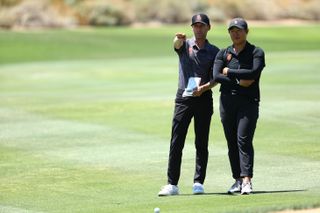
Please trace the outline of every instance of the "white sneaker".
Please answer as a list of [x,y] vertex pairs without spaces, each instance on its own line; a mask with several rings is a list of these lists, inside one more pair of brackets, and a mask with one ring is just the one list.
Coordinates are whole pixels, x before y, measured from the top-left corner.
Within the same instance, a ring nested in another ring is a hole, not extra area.
[[228,194],[232,194],[234,193],[241,192],[242,181],[240,180],[236,180],[234,184],[232,185],[228,191]]
[[158,196],[164,196],[177,195],[179,194],[179,190],[178,186],[169,184],[164,186],[163,186],[159,193],[158,192]]
[[193,188],[193,194],[204,194],[204,189],[203,184],[199,183],[194,183]]
[[246,182],[248,183],[242,183],[241,190],[241,194],[243,195],[247,195],[251,193],[252,193],[252,183],[250,182]]

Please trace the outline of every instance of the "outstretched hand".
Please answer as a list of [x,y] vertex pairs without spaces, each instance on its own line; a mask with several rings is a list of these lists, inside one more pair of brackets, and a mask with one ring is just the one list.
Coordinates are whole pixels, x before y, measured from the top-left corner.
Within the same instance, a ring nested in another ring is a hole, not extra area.
[[185,33],[181,33],[179,32],[174,35],[178,38],[177,39],[184,41],[186,40],[186,34]]
[[186,39],[186,35],[183,33],[177,33],[175,34],[174,43],[174,48],[179,49],[183,44],[183,43]]

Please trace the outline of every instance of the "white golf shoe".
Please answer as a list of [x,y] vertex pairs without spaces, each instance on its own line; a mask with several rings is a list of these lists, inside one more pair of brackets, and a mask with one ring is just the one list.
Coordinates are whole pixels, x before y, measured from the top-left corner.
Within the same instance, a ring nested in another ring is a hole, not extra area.
[[228,191],[228,194],[239,193],[241,192],[242,182],[241,180],[236,180],[234,184],[232,185]]
[[169,184],[164,186],[163,186],[158,194],[158,196],[166,196],[177,195],[179,194],[179,190],[178,186]]
[[193,188],[193,194],[197,195],[200,194],[204,194],[204,189],[203,184],[199,183],[194,183]]
[[250,195],[248,194],[252,193],[253,189],[252,191],[252,183],[250,182],[246,182],[248,183],[242,183],[241,190],[241,194],[244,195]]

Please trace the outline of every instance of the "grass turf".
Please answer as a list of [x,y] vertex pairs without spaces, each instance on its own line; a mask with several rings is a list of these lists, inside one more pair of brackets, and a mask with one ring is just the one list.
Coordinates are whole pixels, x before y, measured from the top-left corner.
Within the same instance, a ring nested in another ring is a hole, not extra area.
[[[232,182],[227,155],[227,151],[218,113],[218,87],[214,89],[215,112],[212,123],[210,138],[210,156],[205,186],[207,194],[202,196],[191,196],[191,191],[194,163],[193,131],[191,126],[184,151],[181,180],[179,184],[182,196],[160,198],[155,195],[166,181],[166,171],[173,103],[177,82],[177,58],[171,48],[172,35],[177,31],[184,31],[191,35],[189,28],[173,26],[159,29],[138,29],[116,28],[73,31],[0,32],[0,94],[1,98],[0,107],[0,208],[1,212],[152,212],[155,207],[160,207],[162,212],[264,212],[287,208],[307,208],[319,206],[320,147],[319,136],[320,129],[319,76],[316,71],[319,66],[320,48],[319,27],[262,27],[251,29],[249,40],[266,49],[267,66],[263,72],[261,83],[262,96],[260,116],[254,143],[256,151],[254,186],[255,194],[251,196],[229,196],[224,193]],[[223,26],[217,26],[208,38],[222,48],[230,42]]]

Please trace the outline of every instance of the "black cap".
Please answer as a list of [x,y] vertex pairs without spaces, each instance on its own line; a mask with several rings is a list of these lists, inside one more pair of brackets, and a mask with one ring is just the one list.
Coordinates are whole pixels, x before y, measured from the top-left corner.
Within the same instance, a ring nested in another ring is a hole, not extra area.
[[197,23],[201,23],[206,25],[210,25],[210,22],[208,16],[204,14],[197,14],[192,17],[192,22],[191,26]]
[[236,18],[232,19],[229,25],[228,30],[229,30],[233,27],[235,27],[241,29],[247,30],[248,28],[247,22],[242,18]]

